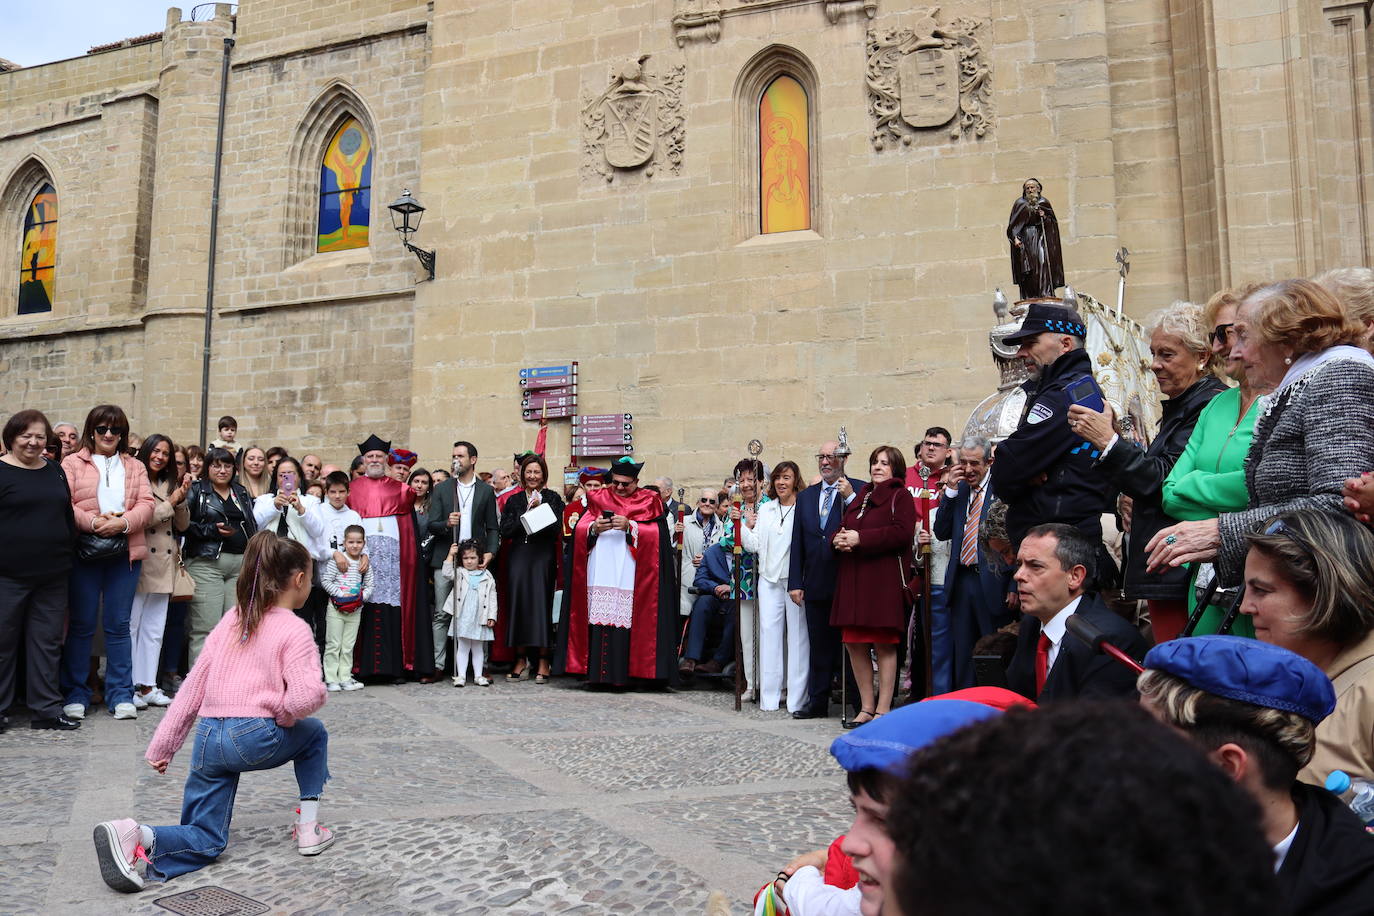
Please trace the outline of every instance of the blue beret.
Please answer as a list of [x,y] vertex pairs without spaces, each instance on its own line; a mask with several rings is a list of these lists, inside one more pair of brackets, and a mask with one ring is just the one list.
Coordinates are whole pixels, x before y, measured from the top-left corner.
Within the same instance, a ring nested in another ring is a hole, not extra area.
[[975,722],[1001,715],[1001,711],[983,704],[964,700],[928,700],[898,708],[835,739],[830,746],[830,752],[846,771],[854,772],[867,769],[898,770],[911,754],[938,739]]
[[1243,637],[1215,635],[1176,639],[1156,646],[1146,654],[1143,665],[1176,676],[1202,691],[1246,703],[1295,713],[1317,724],[1331,713],[1335,705],[1335,694],[1331,681],[1319,667],[1298,654],[1274,645]]

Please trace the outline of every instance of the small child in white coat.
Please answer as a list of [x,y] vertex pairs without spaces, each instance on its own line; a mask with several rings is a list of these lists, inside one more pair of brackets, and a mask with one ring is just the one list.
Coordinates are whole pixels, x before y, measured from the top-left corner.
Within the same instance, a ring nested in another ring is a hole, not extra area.
[[373,569],[369,566],[364,570],[365,530],[359,525],[351,525],[346,528],[343,546],[348,570],[341,572],[333,562],[325,562],[320,565],[322,586],[330,599],[326,614],[326,637],[323,658],[323,675],[329,692],[361,690],[364,686],[352,677],[353,654],[359,628],[362,605],[370,599],[374,588]]
[[[441,577],[454,581],[453,588],[444,609],[452,618],[448,633],[455,642],[453,687],[465,686],[470,657],[476,685],[486,687],[491,683],[483,674],[487,642],[492,641],[497,609],[497,593],[495,580],[490,572],[479,568],[483,547],[476,539],[470,539],[454,545],[440,571]],[[455,561],[462,565],[455,570]]]

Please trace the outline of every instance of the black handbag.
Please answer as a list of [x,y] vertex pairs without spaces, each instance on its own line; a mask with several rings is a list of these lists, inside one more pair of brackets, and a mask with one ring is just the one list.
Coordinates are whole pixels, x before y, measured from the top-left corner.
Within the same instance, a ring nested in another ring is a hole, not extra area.
[[122,556],[127,556],[129,547],[126,532],[113,536],[104,536],[91,533],[81,533],[78,537],[76,547],[76,557],[83,562],[95,562],[107,560]]

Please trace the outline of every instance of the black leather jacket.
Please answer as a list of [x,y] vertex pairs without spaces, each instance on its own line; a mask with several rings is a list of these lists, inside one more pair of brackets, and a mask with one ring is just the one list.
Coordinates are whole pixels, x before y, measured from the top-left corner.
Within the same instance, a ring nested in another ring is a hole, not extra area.
[[[187,559],[198,558],[218,558],[225,539],[217,530],[216,525],[227,520],[223,501],[210,482],[205,480],[199,480],[193,483],[187,497],[190,515],[190,524],[185,533],[183,557]],[[250,538],[258,531],[253,512],[253,500],[244,487],[233,481],[230,485],[231,496],[244,516],[244,534]]]
[[1119,440],[1108,453],[1097,461],[1097,467],[1119,490],[1133,500],[1131,529],[1125,555],[1123,590],[1128,599],[1186,601],[1190,571],[1186,565],[1152,574],[1146,573],[1144,547],[1157,532],[1177,521],[1164,513],[1161,504],[1163,483],[1186,447],[1202,410],[1208,402],[1227,387],[1218,378],[1209,375],[1199,380],[1178,396],[1164,401],[1160,427],[1147,450],[1125,439]]

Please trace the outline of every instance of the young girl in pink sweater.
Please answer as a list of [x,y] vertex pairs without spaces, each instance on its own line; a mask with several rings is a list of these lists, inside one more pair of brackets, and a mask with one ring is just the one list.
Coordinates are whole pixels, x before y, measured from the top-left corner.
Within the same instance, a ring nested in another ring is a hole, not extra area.
[[[334,843],[333,833],[318,823],[318,803],[327,778],[327,733],[319,719],[309,718],[326,700],[318,653],[309,625],[292,612],[304,604],[311,590],[311,558],[303,545],[263,530],[249,539],[237,585],[237,606],[228,612],[210,634],[202,652],[158,728],[144,758],[162,775],[194,724],[196,733],[180,826],[149,827],[129,818],[97,824],[93,835],[103,879],[110,887],[126,893],[141,890],[146,880],[162,881],[200,868],[217,858],[225,848],[240,773],[293,763],[301,799],[293,834],[299,854],[315,856]],[[145,874],[138,873],[139,859],[146,863]]]

